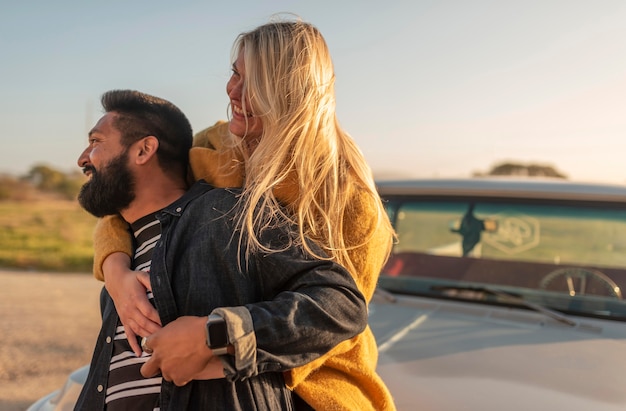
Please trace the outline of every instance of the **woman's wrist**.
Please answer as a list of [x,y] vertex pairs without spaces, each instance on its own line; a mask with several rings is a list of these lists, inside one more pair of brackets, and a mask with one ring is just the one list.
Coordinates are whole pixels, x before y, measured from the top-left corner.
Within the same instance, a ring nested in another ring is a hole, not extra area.
[[102,270],[104,274],[105,279],[110,276],[125,273],[130,270],[130,257],[126,254],[122,252],[115,252],[108,255],[104,260],[102,264]]

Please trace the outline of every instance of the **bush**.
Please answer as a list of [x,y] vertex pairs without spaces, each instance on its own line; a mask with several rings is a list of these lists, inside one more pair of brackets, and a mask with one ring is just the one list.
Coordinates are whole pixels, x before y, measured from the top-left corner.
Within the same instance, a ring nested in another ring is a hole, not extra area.
[[51,193],[55,193],[66,199],[71,200],[76,198],[79,192],[81,187],[85,180],[83,175],[78,171],[71,173],[64,173],[46,165],[39,164],[32,167],[25,179],[38,189],[44,192]]
[[9,175],[0,175],[0,201],[10,200],[21,201],[32,199],[36,193],[36,189],[27,181],[20,180]]

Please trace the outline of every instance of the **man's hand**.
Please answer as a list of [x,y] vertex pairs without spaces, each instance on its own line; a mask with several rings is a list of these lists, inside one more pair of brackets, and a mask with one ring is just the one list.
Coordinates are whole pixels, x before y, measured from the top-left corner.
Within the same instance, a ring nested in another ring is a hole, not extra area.
[[149,276],[146,272],[133,271],[128,268],[130,263],[128,256],[122,253],[114,253],[107,257],[103,264],[103,270],[105,274],[105,285],[114,302],[117,311],[126,333],[130,346],[137,356],[141,355],[142,351],[137,342],[137,336],[148,336],[161,329],[161,322],[157,311],[148,300],[146,292],[151,289]]
[[205,328],[208,317],[199,317],[186,316],[178,318],[150,336],[145,344],[152,350],[152,357],[141,367],[141,374],[147,378],[154,376],[160,371],[163,378],[168,381],[172,381],[176,386],[182,386],[195,379],[211,379],[223,377],[223,369],[219,360],[206,345]]
[[224,367],[219,357],[217,356],[213,356],[206,366],[199,375],[196,376],[195,380],[205,380],[225,378]]

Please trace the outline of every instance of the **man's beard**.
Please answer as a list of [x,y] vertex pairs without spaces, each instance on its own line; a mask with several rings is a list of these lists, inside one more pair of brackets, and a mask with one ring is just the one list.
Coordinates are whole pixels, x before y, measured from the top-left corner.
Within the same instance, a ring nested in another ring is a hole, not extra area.
[[98,171],[92,166],[88,166],[84,168],[91,170],[92,174],[90,180],[83,185],[78,196],[78,200],[81,206],[87,211],[97,217],[117,214],[128,207],[135,198],[134,188],[135,184],[135,180],[127,164],[128,157],[128,153],[124,152],[110,161],[109,163],[102,167],[102,171]]

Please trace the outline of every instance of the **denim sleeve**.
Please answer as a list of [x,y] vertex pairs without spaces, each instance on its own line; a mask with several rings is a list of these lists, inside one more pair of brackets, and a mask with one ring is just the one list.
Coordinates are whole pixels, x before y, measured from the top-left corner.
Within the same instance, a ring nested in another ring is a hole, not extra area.
[[367,306],[351,275],[343,267],[330,261],[315,259],[307,255],[299,247],[291,247],[283,251],[255,257],[255,265],[251,268],[274,297],[265,301],[246,305],[242,307],[219,308],[213,312],[221,315],[226,320],[230,340],[235,349],[235,356],[222,358],[227,378],[232,381],[251,377],[260,373],[284,371],[303,365],[321,356],[341,342],[361,333],[367,325]]

